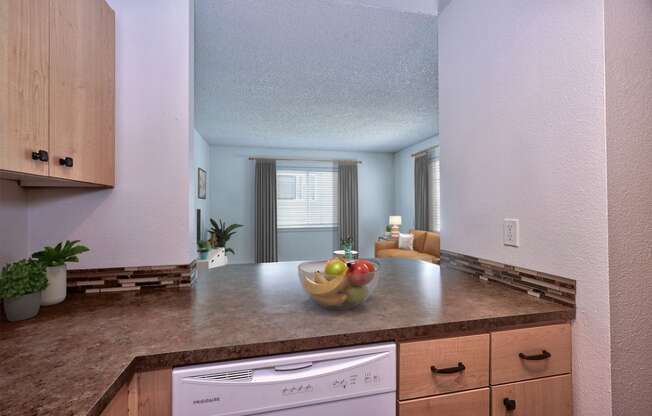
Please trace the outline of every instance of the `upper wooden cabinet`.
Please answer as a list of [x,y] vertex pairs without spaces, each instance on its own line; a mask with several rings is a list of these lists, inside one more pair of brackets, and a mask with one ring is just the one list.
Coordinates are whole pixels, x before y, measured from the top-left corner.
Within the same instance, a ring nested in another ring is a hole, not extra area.
[[0,5],[0,168],[4,176],[28,181],[34,179],[33,175],[58,180],[51,182],[59,185],[67,183],[109,186],[114,186],[114,144],[115,22],[114,12],[103,0],[1,0]]

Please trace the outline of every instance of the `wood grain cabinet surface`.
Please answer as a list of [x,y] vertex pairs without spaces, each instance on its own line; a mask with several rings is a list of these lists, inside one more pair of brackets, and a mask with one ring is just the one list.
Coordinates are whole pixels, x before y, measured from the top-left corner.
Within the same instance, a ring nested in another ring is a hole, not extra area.
[[570,324],[562,324],[497,332],[491,333],[491,384],[494,385],[562,374],[571,373],[571,333]]
[[115,14],[104,0],[1,0],[0,5],[0,113],[0,177],[20,180],[22,184],[37,183],[41,186],[85,186],[114,186],[115,111],[114,107],[115,71]]
[[[492,416],[572,416],[572,384],[570,375],[563,375],[515,383],[492,387]],[[510,400],[512,408],[506,407],[505,400]]]
[[403,400],[421,397],[484,387],[489,386],[489,334],[402,343],[399,348],[399,399]]
[[474,390],[431,397],[411,400],[399,402],[399,416],[431,416],[435,415],[448,416],[489,416],[490,406],[490,392],[488,387],[483,389]]
[[[478,335],[399,343],[399,387],[398,402],[399,416],[489,416],[572,416],[571,349],[571,331],[570,324],[551,325],[508,330]],[[440,374],[435,369],[444,370]]]
[[43,6],[42,0],[1,0],[0,5],[0,169],[36,175],[48,176],[49,172],[49,162],[32,158],[32,152],[48,151],[49,145],[48,120],[49,74],[49,8]]
[[171,369],[158,370],[136,373],[132,378],[129,383],[123,386],[108,405],[102,412],[101,416],[170,416],[172,407],[172,373]]

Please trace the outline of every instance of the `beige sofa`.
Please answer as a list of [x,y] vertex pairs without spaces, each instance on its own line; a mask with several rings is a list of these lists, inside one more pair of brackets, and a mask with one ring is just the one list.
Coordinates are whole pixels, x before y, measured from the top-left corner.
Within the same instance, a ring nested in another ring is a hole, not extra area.
[[398,249],[398,240],[380,240],[375,243],[375,257],[380,258],[395,257],[422,260],[439,264],[440,258],[440,237],[439,233],[435,232],[416,230],[413,229],[409,232],[414,235],[413,250]]

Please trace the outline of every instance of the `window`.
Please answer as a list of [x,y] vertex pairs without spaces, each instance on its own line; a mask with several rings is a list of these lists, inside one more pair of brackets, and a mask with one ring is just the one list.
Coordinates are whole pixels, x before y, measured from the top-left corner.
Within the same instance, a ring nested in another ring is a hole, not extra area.
[[440,232],[441,222],[441,213],[440,190],[440,163],[438,149],[433,153],[433,157],[430,162],[430,182],[429,186],[430,202],[430,226],[433,231]]
[[331,228],[337,226],[337,173],[334,169],[322,168],[284,168],[277,170],[277,225],[279,229],[306,228]]

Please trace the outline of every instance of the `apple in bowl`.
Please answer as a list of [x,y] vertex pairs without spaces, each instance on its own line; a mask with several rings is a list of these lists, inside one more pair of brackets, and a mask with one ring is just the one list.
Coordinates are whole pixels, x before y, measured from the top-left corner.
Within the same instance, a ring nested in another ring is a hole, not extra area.
[[299,265],[299,275],[302,286],[312,299],[320,305],[330,309],[348,309],[364,303],[369,297],[377,285],[380,266],[377,262],[363,259],[357,260],[347,264],[337,257],[328,261],[303,263]]

